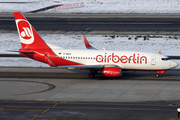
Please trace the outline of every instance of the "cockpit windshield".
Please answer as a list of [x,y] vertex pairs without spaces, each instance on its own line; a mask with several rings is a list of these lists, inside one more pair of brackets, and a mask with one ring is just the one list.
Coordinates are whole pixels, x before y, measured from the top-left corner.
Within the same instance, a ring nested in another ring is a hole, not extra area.
[[162,58],[163,62],[164,61],[170,60],[170,58]]

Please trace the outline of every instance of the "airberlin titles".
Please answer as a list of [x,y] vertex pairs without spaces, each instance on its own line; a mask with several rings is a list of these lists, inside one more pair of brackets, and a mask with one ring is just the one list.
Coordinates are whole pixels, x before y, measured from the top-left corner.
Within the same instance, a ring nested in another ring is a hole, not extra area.
[[145,56],[140,56],[139,54],[135,54],[135,53],[131,56],[127,56],[125,55],[121,56],[115,55],[113,52],[112,55],[107,55],[107,54],[106,52],[104,56],[102,55],[97,55],[96,57],[96,61],[99,63],[109,63],[112,57],[112,62],[115,63],[120,63],[118,62],[125,63],[131,63],[138,64],[142,64],[144,60],[145,65],[146,63],[147,65],[147,57]]

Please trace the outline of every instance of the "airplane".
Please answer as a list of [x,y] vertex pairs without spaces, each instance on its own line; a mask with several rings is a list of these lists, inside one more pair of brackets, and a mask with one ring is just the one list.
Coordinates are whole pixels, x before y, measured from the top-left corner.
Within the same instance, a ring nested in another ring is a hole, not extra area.
[[98,50],[91,46],[83,34],[83,38],[86,48],[88,49],[84,50],[72,49],[67,49],[46,43],[44,41],[39,35],[33,27],[23,15],[21,12],[14,12],[14,15],[17,28],[22,47],[23,48],[16,52],[18,52],[23,56],[30,58],[34,60],[42,62],[47,64],[52,67],[69,68],[88,70],[90,71],[89,76],[89,78],[94,78],[96,73],[100,71],[103,77],[118,77],[122,76],[122,71],[130,70],[133,71],[156,71],[156,75],[154,76],[158,77],[160,73],[164,73],[168,70],[177,66],[179,65],[175,62],[169,59],[167,56],[160,54],[148,52],[132,51],[124,51],[102,50]]

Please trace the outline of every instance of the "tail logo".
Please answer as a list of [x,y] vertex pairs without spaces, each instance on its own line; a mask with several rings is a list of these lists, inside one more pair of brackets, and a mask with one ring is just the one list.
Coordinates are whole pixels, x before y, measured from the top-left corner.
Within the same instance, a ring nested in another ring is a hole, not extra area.
[[21,37],[22,37],[26,39],[27,38],[31,38],[32,36],[32,34],[29,28],[27,27],[22,27],[24,31],[23,31],[20,33]]
[[32,27],[26,20],[22,19],[18,19],[17,21],[16,19],[16,22],[18,29],[19,34],[21,42],[22,43],[26,44],[30,44],[34,42],[34,37]]

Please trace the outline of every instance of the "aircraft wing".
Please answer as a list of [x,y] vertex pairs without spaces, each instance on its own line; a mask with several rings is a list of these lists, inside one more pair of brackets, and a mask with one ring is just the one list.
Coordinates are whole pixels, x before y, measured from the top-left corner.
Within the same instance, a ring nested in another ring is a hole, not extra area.
[[72,66],[74,65],[70,66],[58,66],[61,68],[67,68],[80,69],[100,69],[106,67],[118,67],[115,65],[111,65],[107,64],[109,65],[76,65]]
[[82,35],[84,42],[85,45],[87,49],[89,49],[98,50],[96,49],[90,45],[85,36],[83,35]]

